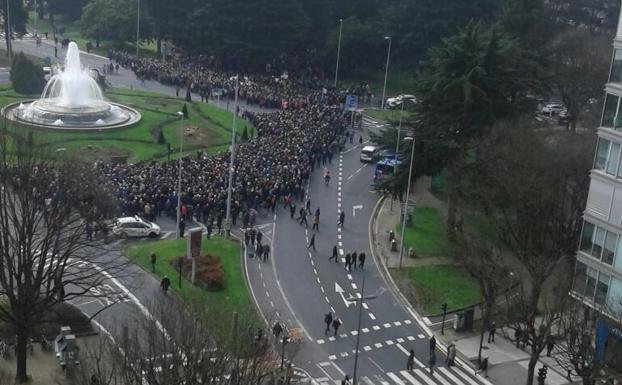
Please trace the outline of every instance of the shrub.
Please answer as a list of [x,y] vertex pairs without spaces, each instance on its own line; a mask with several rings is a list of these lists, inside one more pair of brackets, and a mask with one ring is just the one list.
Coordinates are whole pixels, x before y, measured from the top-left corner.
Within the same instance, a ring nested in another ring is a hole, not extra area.
[[163,132],[164,131],[160,128],[157,142],[159,143],[157,144],[166,144],[166,141]]
[[45,82],[43,70],[40,65],[34,63],[27,58],[24,54],[20,52],[16,55],[13,58],[10,75],[10,79],[16,92],[24,94],[39,94],[42,92]]

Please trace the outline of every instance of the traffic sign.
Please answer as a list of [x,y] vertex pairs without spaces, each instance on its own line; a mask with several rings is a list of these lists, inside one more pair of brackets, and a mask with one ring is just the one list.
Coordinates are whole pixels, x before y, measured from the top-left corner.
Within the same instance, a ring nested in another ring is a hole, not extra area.
[[351,111],[356,110],[358,107],[358,96],[356,95],[347,95],[346,97],[345,108],[346,110]]

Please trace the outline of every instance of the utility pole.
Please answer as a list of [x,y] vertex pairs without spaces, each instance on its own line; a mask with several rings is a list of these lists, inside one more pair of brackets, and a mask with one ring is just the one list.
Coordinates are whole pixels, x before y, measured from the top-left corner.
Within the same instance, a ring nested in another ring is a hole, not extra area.
[[230,157],[229,173],[227,194],[226,211],[225,229],[226,237],[230,237],[230,231],[232,227],[232,219],[231,206],[233,182],[233,177],[235,158],[236,130],[236,122],[238,107],[239,75],[235,75],[235,97],[232,127]]
[[385,73],[383,89],[381,104],[381,110],[384,110],[386,91],[386,87],[388,75],[388,71],[390,58],[391,47],[392,41],[392,37],[388,36],[385,36],[385,40],[388,40],[389,42],[386,61],[385,69]]
[[[184,130],[182,126],[182,133],[180,141],[180,146],[178,164],[178,172],[177,195],[177,205],[176,228],[176,239],[180,239],[180,219],[181,215],[180,211],[181,207],[181,187],[182,165],[182,154],[183,150]],[[183,120],[184,116],[183,112],[179,111],[177,113],[181,120]],[[181,271],[181,265],[180,268]]]
[[136,37],[136,55],[138,58],[139,54],[139,47],[140,19],[140,0],[137,0],[137,18]]
[[341,42],[342,36],[343,19],[340,19],[339,37],[338,42],[337,58],[336,65],[334,83],[334,87],[336,88],[337,87],[338,73],[340,57]]
[[11,34],[10,13],[10,1],[6,0],[7,14],[6,14],[7,34],[6,38],[7,40],[7,45],[9,65],[10,67],[12,63],[12,47]]

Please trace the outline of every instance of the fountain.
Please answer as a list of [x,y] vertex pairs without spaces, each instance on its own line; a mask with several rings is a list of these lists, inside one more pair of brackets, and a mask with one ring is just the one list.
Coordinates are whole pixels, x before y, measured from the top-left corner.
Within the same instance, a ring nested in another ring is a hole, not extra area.
[[89,70],[82,68],[78,48],[75,42],[70,42],[67,50],[64,69],[56,68],[55,72],[46,85],[39,100],[23,101],[7,105],[2,109],[2,113],[7,119],[31,126],[67,130],[98,130],[125,127],[140,121],[141,116],[139,112],[129,107],[116,103],[106,101],[99,86]]

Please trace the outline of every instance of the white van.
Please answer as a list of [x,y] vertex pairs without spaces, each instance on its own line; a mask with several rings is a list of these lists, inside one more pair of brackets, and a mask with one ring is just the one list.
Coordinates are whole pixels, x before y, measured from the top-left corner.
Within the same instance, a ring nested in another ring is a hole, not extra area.
[[363,162],[373,162],[377,157],[378,153],[378,149],[374,146],[366,146],[361,150],[360,157],[360,161]]

